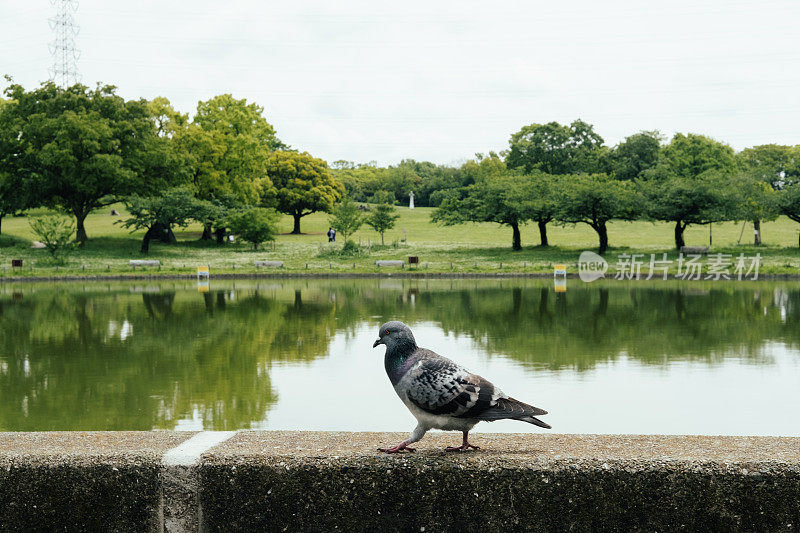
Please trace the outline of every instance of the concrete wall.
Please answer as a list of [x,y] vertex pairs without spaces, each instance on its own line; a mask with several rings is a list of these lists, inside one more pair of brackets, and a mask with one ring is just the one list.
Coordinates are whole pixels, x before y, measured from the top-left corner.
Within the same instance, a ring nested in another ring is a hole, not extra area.
[[403,434],[365,433],[262,432],[216,433],[129,432],[69,433],[0,433],[0,530],[233,531],[366,531],[457,531],[487,529],[544,531],[604,530],[800,531],[800,438],[530,435],[475,434],[474,441],[482,450],[460,454],[444,453],[441,448],[459,441],[459,434],[435,434],[425,437],[416,453],[388,456],[376,453],[375,448],[402,440]]

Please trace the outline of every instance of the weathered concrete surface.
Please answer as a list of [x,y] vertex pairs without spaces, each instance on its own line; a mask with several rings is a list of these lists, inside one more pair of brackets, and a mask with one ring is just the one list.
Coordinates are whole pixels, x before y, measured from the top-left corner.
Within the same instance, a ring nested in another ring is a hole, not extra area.
[[406,531],[449,531],[490,530],[567,531],[627,530],[778,531],[800,530],[800,438],[743,438],[632,436],[520,435],[475,435],[473,442],[483,449],[458,455],[441,451],[444,446],[458,443],[458,434],[426,436],[415,453],[391,456],[375,453],[376,446],[398,443],[405,434],[255,432],[240,434],[206,455],[201,466],[203,519],[208,530],[325,531],[341,530]]
[[153,531],[159,528],[161,501],[161,458],[165,452],[191,437],[193,432],[49,432],[45,433],[0,433],[0,531]]
[[[181,475],[163,461],[164,454],[195,434],[180,432],[0,433],[0,531],[162,531],[179,527],[212,531],[447,531],[492,530],[515,531],[585,531],[626,530],[649,531],[800,531],[800,438],[661,436],[593,436],[542,434],[511,435],[475,434],[471,440],[483,449],[461,454],[445,453],[442,448],[460,441],[458,434],[429,434],[419,444],[417,453],[389,456],[377,453],[375,448],[399,442],[406,434],[368,433],[259,432],[241,432],[205,453],[197,465],[181,466]],[[191,519],[169,522],[166,510],[175,505]]]

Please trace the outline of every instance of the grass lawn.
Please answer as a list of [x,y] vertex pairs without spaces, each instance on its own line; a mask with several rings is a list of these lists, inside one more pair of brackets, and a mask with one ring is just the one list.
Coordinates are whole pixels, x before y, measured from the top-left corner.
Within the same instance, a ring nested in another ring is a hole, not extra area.
[[[365,226],[353,237],[364,246],[362,254],[344,257],[338,253],[341,241],[332,246],[327,244],[328,215],[315,213],[302,219],[303,235],[290,235],[291,219],[284,216],[276,241],[255,252],[247,244],[219,245],[199,242],[200,225],[177,229],[178,245],[151,244],[150,258],[160,260],[165,273],[190,273],[199,265],[209,265],[213,272],[254,272],[253,261],[259,259],[284,260],[288,271],[376,272],[375,259],[405,259],[413,254],[420,257],[420,269],[435,272],[499,272],[504,271],[551,272],[553,263],[575,264],[581,251],[597,247],[597,235],[587,225],[565,226],[549,225],[548,233],[551,247],[538,248],[538,228],[533,224],[522,227],[523,251],[511,251],[511,229],[495,224],[472,224],[444,227],[429,222],[431,208],[399,209],[400,217],[395,229],[386,233],[386,246],[380,246],[380,235]],[[57,267],[50,259],[46,250],[31,249],[30,242],[35,238],[25,217],[3,218],[0,242],[0,263],[4,268],[2,275],[30,275],[130,273],[129,260],[143,258],[139,251],[142,232],[130,233],[114,222],[127,216],[122,205],[116,205],[122,216],[110,216],[111,206],[89,216],[86,223],[89,242],[86,247],[71,254],[66,263]],[[761,224],[765,246],[754,247],[752,225],[746,223],[741,245],[737,245],[743,227],[742,223],[714,224],[712,253],[762,255],[761,273],[800,273],[800,251],[797,246],[799,225],[785,218]],[[672,225],[646,222],[614,222],[609,225],[610,249],[605,256],[612,265],[619,253],[644,253],[647,262],[651,253],[669,252],[674,258]],[[709,245],[709,227],[688,228],[685,237],[687,245]],[[11,258],[24,260],[24,269],[11,272]],[[44,210],[34,210],[27,216],[39,216]]]

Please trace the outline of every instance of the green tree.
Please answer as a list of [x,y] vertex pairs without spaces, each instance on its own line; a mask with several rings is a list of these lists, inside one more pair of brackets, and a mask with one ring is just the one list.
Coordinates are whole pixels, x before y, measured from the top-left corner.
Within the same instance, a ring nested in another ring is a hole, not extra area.
[[557,213],[558,203],[558,191],[561,187],[566,186],[564,177],[538,173],[530,177],[531,182],[523,190],[527,196],[521,200],[525,203],[527,214],[530,220],[537,223],[540,236],[540,246],[545,247],[549,246],[547,231],[547,224],[554,220]]
[[263,145],[270,151],[289,149],[286,145],[277,138],[274,128],[263,116],[264,108],[254,103],[248,103],[246,99],[236,99],[230,94],[223,94],[198,103],[196,113],[193,122],[201,127],[205,131],[216,131],[233,137],[250,136],[254,138],[257,143]]
[[166,243],[175,243],[176,239],[172,228],[176,226],[187,226],[192,219],[197,220],[208,207],[208,203],[195,198],[194,192],[191,188],[184,186],[168,190],[157,196],[147,196],[131,195],[125,199],[126,207],[132,217],[116,222],[127,228],[136,231],[142,229],[146,229],[141,245],[141,253],[148,253],[151,240],[156,239]]
[[[781,213],[785,215],[790,219],[796,222],[800,223],[800,182],[792,182],[776,193],[776,204]],[[797,245],[800,247],[800,238]]]
[[676,249],[680,249],[685,243],[683,235],[687,226],[696,224],[700,225],[735,219],[741,206],[742,199],[731,177],[712,170],[698,177],[686,177],[668,173],[662,176],[651,175],[651,179],[641,182],[641,188],[646,216],[651,219],[674,223],[674,239]]
[[556,219],[563,223],[585,223],[597,232],[599,240],[598,252],[602,255],[608,248],[607,223],[612,220],[631,220],[637,217],[638,211],[637,197],[632,183],[613,179],[604,174],[581,174],[565,179],[557,201]]
[[116,201],[120,195],[159,188],[180,172],[164,145],[165,140],[159,137],[145,101],[127,101],[116,95],[114,86],[99,86],[93,90],[79,84],[63,89],[48,81],[35,90],[27,91],[20,85],[12,84],[4,91],[16,104],[4,109],[3,114],[17,133],[13,138],[4,137],[2,150],[6,154],[0,158],[1,171],[12,175],[26,184],[38,203],[59,208],[75,217],[77,241],[83,246],[86,241],[85,219],[93,210]]
[[364,223],[364,217],[357,204],[348,197],[345,196],[331,211],[331,215],[329,219],[330,224],[337,232],[342,234],[342,238],[345,247],[347,247],[348,237],[355,233]]
[[371,209],[365,220],[367,224],[380,234],[381,238],[381,244],[384,245],[384,233],[388,230],[394,228],[396,222],[400,215],[396,213],[397,209],[386,201],[377,205]]
[[73,247],[73,242],[72,237],[75,230],[75,224],[68,218],[63,216],[53,215],[43,215],[45,216],[30,218],[29,223],[31,229],[38,239],[45,247],[54,259],[59,259],[70,252]]
[[164,97],[156,97],[152,100],[147,102],[147,106],[149,114],[156,127],[157,132],[161,136],[171,137],[188,126],[189,122],[188,115],[175,110],[170,101]]
[[270,209],[258,207],[252,207],[247,209],[235,211],[227,215],[227,224],[232,234],[236,235],[242,239],[253,244],[253,249],[257,250],[260,243],[274,240],[279,216],[274,209]]
[[729,207],[733,215],[729,219],[752,221],[754,229],[754,246],[762,245],[761,220],[774,220],[780,213],[776,196],[776,190],[772,188],[770,184],[745,173],[734,176],[730,180],[730,190],[725,191],[733,204]]
[[13,116],[15,110],[11,107],[17,104],[14,101],[0,98],[0,229],[3,217],[19,212],[30,206],[29,184],[25,182],[15,170],[15,159],[19,156],[14,150],[20,129]]
[[[286,147],[276,136],[274,129],[263,116],[263,108],[244,99],[236,99],[227,93],[198,103],[196,113],[192,123],[177,131],[176,141],[188,158],[191,171],[191,181],[197,190],[198,198],[224,206],[254,205],[273,186],[268,174],[267,161],[271,151]],[[216,230],[217,242],[223,242],[225,228],[217,225],[224,220],[224,212],[219,217],[205,221],[202,239],[212,239],[212,229]]]
[[603,154],[603,139],[594,131],[593,126],[579,119],[566,126],[555,122],[528,125],[512,135],[509,142],[510,148],[506,161],[509,168],[522,168],[526,174],[537,170],[550,174],[569,174],[601,171],[600,165]]
[[717,171],[725,173],[734,173],[736,169],[736,161],[733,149],[728,145],[706,136],[691,133],[687,134],[677,133],[667,145],[662,150],[663,160],[670,172],[682,178],[694,179],[708,171]]
[[532,190],[533,182],[529,177],[505,173],[492,173],[481,177],[473,184],[460,189],[458,195],[445,198],[431,216],[432,221],[445,225],[454,225],[469,222],[493,222],[512,227],[512,250],[522,250],[520,226],[530,219],[530,202],[533,197]]
[[627,137],[624,141],[615,147],[610,154],[612,176],[617,179],[626,180],[633,180],[639,178],[643,172],[653,167],[657,164],[661,149],[662,135],[657,131],[643,131]]
[[[750,180],[764,183],[774,190],[780,189],[785,182],[796,180],[800,172],[800,151],[795,147],[771,144],[752,147],[741,151],[736,156],[742,174]],[[768,203],[759,204],[753,201],[748,203],[754,209],[751,217],[754,227],[754,245],[762,244],[761,220],[774,214],[769,208],[774,206]],[[763,206],[768,209],[766,215],[760,212],[758,208]]]
[[334,205],[341,199],[344,192],[344,186],[333,177],[325,161],[313,157],[307,153],[277,151],[269,155],[267,163],[267,172],[273,183],[273,187],[264,196],[264,200],[268,205],[275,204],[278,211],[292,216],[294,221],[292,234],[301,234],[300,218],[315,212],[330,212]]
[[11,174],[0,171],[0,229],[2,224],[2,220],[5,216],[14,214],[24,210],[31,205],[29,192],[25,183],[17,179]]

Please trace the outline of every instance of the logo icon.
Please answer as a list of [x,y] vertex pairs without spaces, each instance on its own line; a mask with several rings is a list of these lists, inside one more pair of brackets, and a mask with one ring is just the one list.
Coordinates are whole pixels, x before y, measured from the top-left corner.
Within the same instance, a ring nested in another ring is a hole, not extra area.
[[583,282],[591,282],[604,277],[604,275],[608,268],[608,263],[602,256],[590,251],[583,251],[580,255],[578,263],[579,277]]

